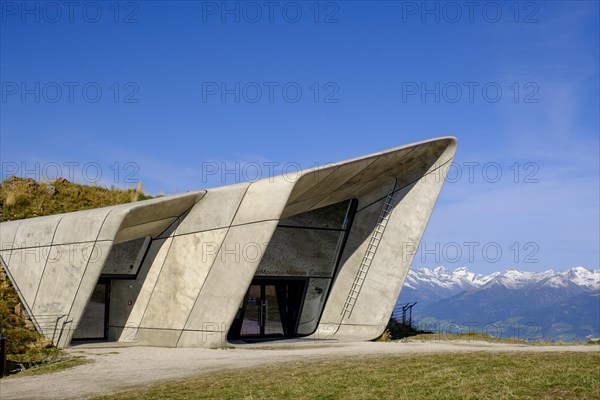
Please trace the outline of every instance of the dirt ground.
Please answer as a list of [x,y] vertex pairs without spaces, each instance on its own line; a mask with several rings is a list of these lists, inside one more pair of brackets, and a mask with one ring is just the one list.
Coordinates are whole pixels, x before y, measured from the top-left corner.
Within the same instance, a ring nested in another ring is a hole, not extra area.
[[0,380],[0,399],[80,399],[132,389],[172,380],[189,378],[221,371],[247,368],[267,364],[301,360],[306,361],[347,357],[358,357],[374,355],[394,355],[428,353],[483,351],[525,352],[600,351],[600,346],[533,346],[480,342],[450,342],[435,341],[405,343],[395,342],[319,343],[315,342],[297,343],[292,346],[284,343],[264,345],[247,345],[230,349],[206,349],[135,347],[116,347],[76,346],[67,350],[70,354],[89,358],[94,362],[62,371],[35,376],[13,376]]

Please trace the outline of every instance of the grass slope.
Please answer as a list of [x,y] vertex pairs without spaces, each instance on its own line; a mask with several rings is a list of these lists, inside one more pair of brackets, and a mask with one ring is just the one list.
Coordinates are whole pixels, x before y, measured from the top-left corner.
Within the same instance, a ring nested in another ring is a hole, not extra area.
[[144,389],[98,398],[108,400],[131,399],[331,399],[476,399],[482,398],[499,399],[529,398],[534,399],[600,399],[600,353],[580,353],[572,352],[550,353],[499,353],[473,352],[467,353],[374,357],[291,363],[285,366],[279,365],[209,375],[198,378],[154,386]]
[[97,186],[89,186],[76,184],[60,178],[53,182],[38,182],[32,179],[9,177],[0,185],[0,222],[89,209],[132,202],[152,198],[143,193],[141,184],[135,189],[110,189]]

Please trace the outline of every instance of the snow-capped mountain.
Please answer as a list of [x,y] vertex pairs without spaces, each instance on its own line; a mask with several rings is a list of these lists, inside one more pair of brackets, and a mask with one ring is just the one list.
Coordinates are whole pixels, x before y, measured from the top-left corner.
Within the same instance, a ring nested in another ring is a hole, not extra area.
[[414,290],[425,291],[436,290],[441,294],[437,297],[446,297],[445,295],[490,285],[501,285],[509,289],[520,289],[547,286],[557,288],[570,286],[574,285],[586,290],[600,290],[600,270],[590,270],[583,267],[578,267],[558,272],[551,270],[540,272],[526,272],[513,269],[508,269],[502,272],[495,272],[488,275],[476,274],[463,267],[451,271],[441,266],[433,269],[427,268],[417,268],[411,269],[406,279],[404,287]]
[[497,273],[485,276],[471,272],[465,267],[456,269],[452,272],[442,266],[433,269],[426,268],[416,269],[411,269],[406,279],[405,286],[415,289],[422,285],[435,286],[449,290],[464,289],[482,286],[499,274]]
[[517,324],[535,326],[535,337],[559,340],[582,340],[587,335],[600,335],[600,269],[594,270],[578,267],[557,272],[550,270],[539,272],[527,272],[511,269],[486,275],[476,274],[465,268],[459,268],[451,271],[443,267],[431,268],[414,268],[409,273],[397,303],[418,302],[413,314],[415,321],[433,321],[437,323],[479,324],[483,326],[490,323],[505,326]]

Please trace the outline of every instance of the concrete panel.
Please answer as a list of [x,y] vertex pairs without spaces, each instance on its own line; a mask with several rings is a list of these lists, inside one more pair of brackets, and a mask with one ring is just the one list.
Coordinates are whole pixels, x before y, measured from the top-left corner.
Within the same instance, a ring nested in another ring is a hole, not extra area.
[[[358,207],[360,211],[357,211],[340,263],[336,278],[322,315],[321,323],[328,324],[338,324],[342,322],[342,309],[367,248],[373,229],[374,229],[382,209],[386,197],[390,190],[394,188],[395,179],[391,178],[383,181],[387,184],[379,184],[374,186],[371,192],[365,194],[358,199]],[[367,208],[360,209],[371,203]]]
[[34,314],[39,316],[44,315],[49,315],[58,316],[69,313],[71,306],[89,260],[100,255],[94,254],[94,242],[90,243],[81,243],[61,245],[56,245],[51,247],[42,277],[37,296],[32,307]]
[[143,283],[136,280],[111,280],[111,286],[109,312],[109,340],[114,341],[120,341],[120,338],[126,326],[131,330],[123,339],[134,338],[138,327],[137,325],[128,325],[127,321],[135,305],[136,300]]
[[46,260],[50,252],[50,246],[27,248],[13,250],[10,262],[7,267],[13,280],[13,284],[20,293],[23,300],[28,308],[32,307],[46,262]]
[[[374,179],[386,176],[400,176],[412,179],[418,179],[429,167],[429,163],[435,161],[447,145],[447,141],[442,140],[419,143],[378,153],[353,160],[346,161],[335,167],[334,172],[330,173],[328,167],[321,170],[307,171],[299,181],[298,189],[294,188],[288,203],[288,207],[300,202],[305,202],[309,199],[316,198],[323,199],[325,194],[341,191],[350,192]],[[286,207],[285,215],[291,215]]]
[[4,251],[0,251],[0,261],[2,262],[2,266],[4,269],[8,265],[8,261],[6,260],[10,260],[10,255],[11,257],[12,250],[2,250]]
[[[402,177],[405,182],[412,182],[424,174],[436,158],[430,158],[424,159],[425,155],[431,155],[434,148],[436,154],[440,153],[439,143],[427,143],[422,145],[406,148],[398,151],[360,160],[340,166],[336,171],[321,182],[319,182],[300,196],[296,196],[294,201],[290,200],[286,206],[282,215],[286,217],[298,213],[305,212],[311,209],[318,208],[346,199],[361,196],[372,184],[374,180],[379,180],[386,177],[392,178],[398,176]],[[308,177],[310,173],[302,177],[302,179],[317,179]]]
[[115,243],[120,243],[128,241],[147,236],[156,237],[162,233],[175,222],[177,221],[178,217],[170,217],[163,219],[157,220],[146,223],[135,225],[120,229],[115,238]]
[[[123,284],[116,285],[111,300],[110,325],[126,327],[118,337],[118,341],[131,341],[137,333],[137,329],[140,325],[155,286],[172,242],[172,238],[161,239],[153,240],[147,254],[141,267],[139,275],[135,281],[128,281]],[[128,304],[129,300],[133,301],[131,305]]]
[[128,212],[129,208],[133,207],[135,203],[132,204],[127,204],[109,207],[109,212],[105,219],[97,238],[97,240],[102,241],[108,240],[113,242]]
[[126,204],[109,207],[110,211],[105,221],[98,237],[98,240],[114,240],[118,232],[126,228],[141,224],[145,224],[153,221],[162,220],[173,217],[179,217],[195,204],[207,191],[197,191],[174,196],[163,197]]
[[326,197],[322,199],[313,207],[317,208],[324,207],[330,204],[349,199],[356,198],[359,200],[358,209],[359,210],[374,201],[376,201],[386,196],[390,190],[392,190],[396,182],[396,179],[392,177],[384,177],[370,181],[360,186],[350,186],[331,193]]
[[[386,177],[372,180],[363,185],[351,186],[346,186],[330,193],[325,193],[319,196],[309,199],[286,205],[282,214],[282,219],[298,214],[303,213],[354,198],[359,198],[367,195],[378,188],[381,184],[386,184],[390,182],[394,183],[396,180],[391,177]],[[363,199],[359,205],[359,208],[370,202],[368,199]],[[384,197],[387,193],[381,195]]]
[[233,225],[237,225],[268,220],[279,219],[294,184],[289,177],[277,176],[277,177],[265,179],[251,183],[234,218]]
[[[363,341],[376,339],[378,337],[383,333],[387,325],[387,321],[384,325],[340,325],[331,337],[335,339],[346,341]],[[331,332],[333,326],[319,325],[319,331],[314,336],[322,335],[325,336]]]
[[[334,194],[340,191],[344,191],[350,194],[365,183],[360,182],[352,184],[356,179],[357,176],[361,176],[374,165],[378,164],[383,156],[375,156],[348,163],[344,163],[332,174],[326,177],[301,196],[302,200],[309,198],[323,198],[323,194]],[[392,153],[396,158],[401,159],[404,155],[413,150],[409,149],[401,150],[397,153]],[[372,175],[369,180],[377,179],[380,175]],[[319,179],[317,178],[311,178],[307,176],[303,179]],[[316,208],[321,206],[318,202]],[[317,174],[320,172],[315,172],[311,174]],[[384,156],[389,158],[389,155]]]
[[168,227],[155,238],[156,239],[162,239],[170,237],[174,235],[176,230],[182,221],[186,218],[189,213],[189,211],[187,211],[179,217]]
[[[9,222],[5,222],[0,224],[0,250],[8,250],[12,249],[16,246],[14,240],[18,229],[22,221],[11,221]],[[10,261],[10,251],[2,253],[4,254],[3,258],[7,265]]]
[[229,231],[214,263],[186,324],[185,328],[189,330],[205,330],[207,325],[220,327],[224,324],[228,329],[234,317],[264,254],[265,246],[269,241],[277,225],[277,220],[232,227]]
[[[436,160],[443,150],[452,146],[456,148],[456,139],[451,137],[442,137],[397,147],[383,151],[313,169],[301,171],[301,176],[288,201],[289,205],[317,196],[322,195],[324,190],[332,191],[348,184],[363,183],[366,176],[369,180],[378,178],[382,175],[390,175],[398,177],[406,176],[406,171],[411,171],[415,168],[407,168],[397,161],[419,161],[418,170],[424,172],[430,166],[423,166],[422,154],[427,154],[426,160]],[[330,184],[320,183],[327,180]],[[446,160],[440,157],[440,161]],[[351,173],[354,168],[355,174]],[[415,157],[414,153],[419,153]],[[340,185],[343,181],[344,185]]]
[[322,180],[326,179],[338,169],[340,168],[341,164],[329,164],[317,168],[301,171],[301,177],[300,175],[292,191],[288,200],[290,204],[294,203],[301,198],[308,198],[304,194],[311,189]]
[[389,319],[424,232],[441,189],[443,182],[437,182],[433,179],[421,179],[401,198],[390,216],[389,221],[370,268],[368,278],[364,283],[362,289],[351,316],[343,323],[356,324],[386,325]]
[[398,185],[400,188],[414,182],[419,179],[430,171],[440,166],[440,157],[443,153],[446,146],[445,142],[434,143],[416,147],[414,152],[409,155],[406,159],[401,160],[398,166],[389,168],[385,173],[393,173],[398,179]]
[[155,328],[182,329],[185,323],[212,264],[217,254],[217,250],[221,244],[226,233],[226,228],[217,230],[174,237],[147,309],[140,327]]
[[7,267],[9,264],[10,260],[13,250],[2,250],[4,251],[0,251],[0,259],[2,263],[3,268],[8,269]]
[[[366,208],[372,207],[374,203],[378,202],[386,198],[391,191],[398,191],[399,187],[398,187],[396,178],[390,177],[382,178],[371,182],[363,186],[357,193],[357,198],[359,202],[357,209],[357,213],[360,214]],[[380,206],[376,206],[376,208],[380,209]]]
[[92,242],[96,240],[103,223],[110,210],[107,208],[96,209],[63,214],[55,233],[54,237],[53,244],[64,244],[71,243]]
[[379,156],[375,156],[348,163],[344,163],[336,167],[333,173],[327,174],[327,171],[318,170],[307,174],[301,178],[304,181],[313,181],[312,187],[300,195],[298,195],[295,187],[289,200],[289,204],[293,204],[299,201],[306,201],[307,199],[320,198],[335,191],[345,183],[377,160]]
[[[77,326],[82,316],[100,276],[103,267],[112,245],[111,241],[95,242],[93,250],[85,253],[90,254],[81,279],[77,288],[68,288],[69,292],[74,294],[71,307],[66,320],[74,321],[65,328],[67,328],[62,337],[59,346],[64,346],[70,343],[74,330]],[[61,282],[58,278],[56,282]]]
[[196,331],[184,330],[181,335],[178,341],[177,347],[194,347],[217,348],[224,346],[227,342],[227,331],[219,330],[217,325],[211,324],[206,324],[205,326],[206,330]]
[[242,183],[234,185],[218,188],[210,189],[202,199],[196,203],[177,229],[176,235],[228,227],[232,224],[233,218],[238,208],[243,197],[251,183]]
[[382,155],[373,163],[346,182],[345,187],[356,187],[358,188],[374,180],[384,177],[394,177],[395,175],[403,173],[403,161],[412,155],[419,148],[410,148],[401,151]]
[[[342,320],[342,324],[357,325],[386,325],[390,316],[387,312],[386,304],[391,301],[395,304],[397,297],[392,294],[395,290],[395,286],[404,279],[410,265],[406,260],[387,257],[386,255],[395,246],[401,249],[403,238],[396,235],[394,224],[412,221],[414,209],[409,215],[403,214],[395,209],[390,216],[382,238],[370,266],[366,279],[363,284],[359,295],[351,315]],[[360,264],[370,238],[370,233],[361,246],[348,258],[348,264]],[[411,191],[407,188],[396,194],[396,200],[401,202],[404,196]],[[381,211],[384,200],[371,207]],[[347,296],[350,289],[349,284],[343,291]],[[413,228],[420,229],[425,227],[417,225]],[[383,245],[390,239],[387,246]]]
[[63,218],[64,214],[56,215],[23,220],[17,230],[14,241],[16,247],[33,247],[48,246],[52,244],[52,240],[58,224],[61,219]]
[[123,228],[166,218],[179,216],[189,209],[207,193],[204,189],[200,191],[190,192],[179,195],[162,197],[134,203],[137,206],[130,209],[123,223]]
[[[382,333],[390,316],[413,259],[416,247],[420,241],[441,188],[449,164],[445,164],[442,171],[442,179],[423,178],[396,193],[396,204],[391,214],[383,236],[375,254],[351,314],[341,319],[343,304],[349,293],[350,287],[362,258],[365,253],[372,226],[366,219],[371,220],[376,217],[376,211],[382,208],[383,200],[366,209],[360,210],[360,205],[347,246],[347,251],[352,253],[344,255],[343,264],[329,299],[321,322],[329,329],[338,321],[342,324],[334,337],[345,340],[370,340]],[[430,170],[439,168],[439,163],[432,163]],[[449,153],[453,154],[455,148],[450,148]]]
[[137,345],[148,346],[171,347],[175,347],[180,335],[180,330],[159,329],[139,328],[136,337],[135,342]]
[[304,213],[319,207],[316,206],[324,199],[331,195],[329,194],[324,194],[320,196],[304,200],[301,200],[292,204],[287,204],[283,210],[280,218],[283,219],[290,217],[294,215]]

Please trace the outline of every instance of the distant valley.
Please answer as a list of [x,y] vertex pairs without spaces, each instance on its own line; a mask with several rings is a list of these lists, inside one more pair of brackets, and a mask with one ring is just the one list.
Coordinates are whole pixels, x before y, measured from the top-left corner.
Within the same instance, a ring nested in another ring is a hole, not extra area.
[[585,341],[592,337],[600,337],[600,271],[579,267],[557,272],[550,270],[542,272],[525,272],[513,269],[486,275],[475,274],[466,268],[459,268],[451,271],[443,267],[432,268],[414,268],[409,272],[397,304],[417,302],[413,309],[413,324],[421,329],[444,333],[476,331],[502,337],[510,337],[528,340]]

